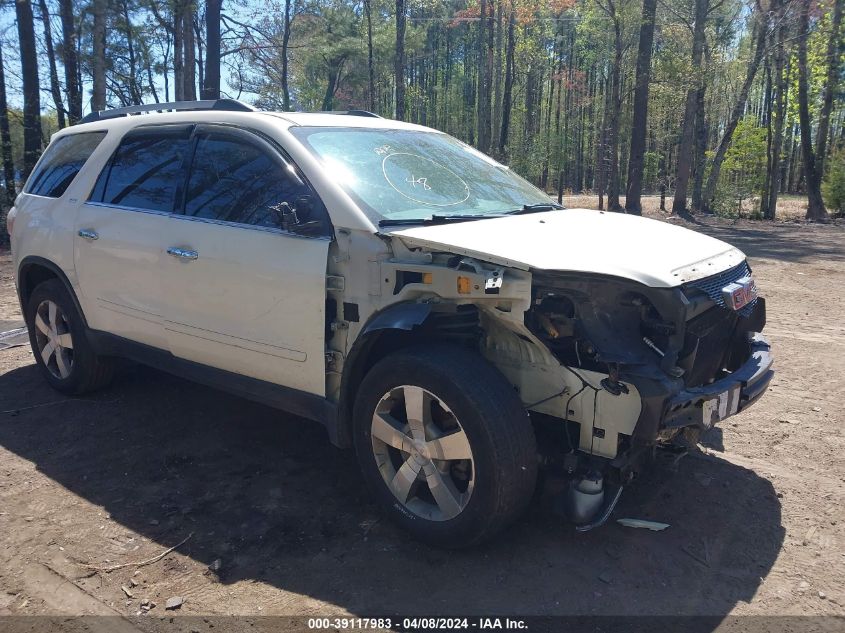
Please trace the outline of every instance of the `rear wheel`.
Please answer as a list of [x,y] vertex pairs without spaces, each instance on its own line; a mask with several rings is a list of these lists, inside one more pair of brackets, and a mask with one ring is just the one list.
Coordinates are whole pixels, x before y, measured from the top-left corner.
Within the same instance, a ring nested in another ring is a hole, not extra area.
[[34,290],[28,302],[26,318],[32,350],[37,363],[48,382],[59,391],[69,394],[82,394],[103,386],[110,381],[113,371],[112,359],[96,355],[87,339],[83,320],[64,285],[57,278],[40,283]]
[[477,354],[461,349],[440,345],[404,350],[381,360],[363,380],[355,405],[355,448],[364,476],[378,501],[396,522],[422,540],[447,547],[459,547],[473,544],[490,537],[520,515],[532,497],[536,478],[536,448],[531,421],[512,387],[499,372]]

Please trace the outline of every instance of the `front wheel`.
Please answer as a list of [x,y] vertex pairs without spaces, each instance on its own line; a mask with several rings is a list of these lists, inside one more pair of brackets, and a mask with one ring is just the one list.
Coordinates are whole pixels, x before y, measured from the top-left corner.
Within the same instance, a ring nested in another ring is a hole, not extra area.
[[527,413],[514,390],[504,377],[478,354],[460,348],[436,345],[423,348],[410,348],[388,356],[373,367],[360,386],[354,409],[354,442],[358,460],[368,484],[380,504],[394,520],[421,540],[446,547],[461,547],[484,541],[518,517],[531,499],[537,477],[537,455],[533,429]]

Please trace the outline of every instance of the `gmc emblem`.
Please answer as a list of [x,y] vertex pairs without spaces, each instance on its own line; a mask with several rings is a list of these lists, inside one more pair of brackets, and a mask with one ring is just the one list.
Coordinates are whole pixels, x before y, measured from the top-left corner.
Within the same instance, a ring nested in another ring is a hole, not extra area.
[[730,308],[735,311],[739,310],[753,301],[757,298],[758,294],[757,288],[754,279],[750,276],[746,276],[722,288],[722,295],[726,305]]

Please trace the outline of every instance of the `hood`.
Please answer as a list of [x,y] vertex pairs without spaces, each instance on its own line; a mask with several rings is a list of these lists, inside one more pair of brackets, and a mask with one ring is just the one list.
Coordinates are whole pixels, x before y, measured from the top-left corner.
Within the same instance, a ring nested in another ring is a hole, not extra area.
[[719,273],[740,263],[746,258],[740,250],[712,237],[665,222],[631,215],[582,209],[568,209],[557,211],[385,231],[411,246],[446,251],[514,268],[599,274],[627,279],[653,287],[671,287]]

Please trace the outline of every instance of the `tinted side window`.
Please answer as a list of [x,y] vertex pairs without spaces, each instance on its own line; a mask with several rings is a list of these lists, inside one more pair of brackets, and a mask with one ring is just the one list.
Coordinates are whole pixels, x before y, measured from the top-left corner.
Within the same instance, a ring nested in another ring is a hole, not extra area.
[[291,176],[281,161],[270,155],[263,149],[244,140],[223,134],[210,133],[200,136],[192,165],[187,192],[185,214],[191,216],[261,226],[278,227],[277,215],[273,209],[285,201],[292,206],[298,197],[311,194],[308,188]]
[[106,132],[91,132],[74,134],[61,137],[49,146],[27,183],[25,192],[37,195],[58,198],[64,193],[90,156],[105,136]]
[[183,160],[189,151],[190,128],[180,128],[170,130],[140,130],[132,132],[123,139],[111,161],[100,176],[91,198],[93,201],[148,210],[173,212],[177,190],[184,180]]

